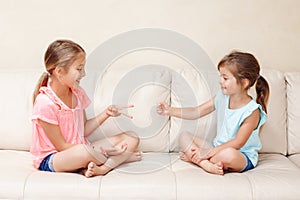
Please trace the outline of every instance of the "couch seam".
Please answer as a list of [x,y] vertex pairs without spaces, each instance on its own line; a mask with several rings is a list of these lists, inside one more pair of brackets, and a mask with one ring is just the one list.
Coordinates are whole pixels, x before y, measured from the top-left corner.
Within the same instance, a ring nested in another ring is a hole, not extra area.
[[246,177],[246,178],[248,181],[251,187],[251,199],[254,200],[255,200],[255,196],[254,198],[255,195],[254,192],[255,194],[253,186],[251,179],[248,175],[249,174],[244,173],[244,174]]
[[[171,118],[169,115],[168,120],[169,120],[168,127],[169,125],[168,130],[168,151],[169,153],[172,152],[171,147],[171,130],[170,132],[171,128]],[[169,92],[170,97],[169,100],[169,104],[171,107],[172,99],[172,87],[173,79],[172,72],[169,71],[169,73],[171,73],[170,83]]]
[[102,185],[102,181],[103,177],[99,178],[99,186],[98,195],[98,199],[101,200],[101,193]]
[[25,191],[29,177],[33,175],[35,172],[33,172],[28,175],[26,177],[23,188],[23,194],[22,197],[23,195],[22,199],[24,200],[25,198]]
[[176,174],[173,169],[173,165],[171,157],[171,156],[170,152],[169,154],[170,168],[174,177],[175,185],[175,200],[179,199],[178,198],[177,194],[178,196],[178,189],[177,186],[178,188],[177,182],[177,178]]

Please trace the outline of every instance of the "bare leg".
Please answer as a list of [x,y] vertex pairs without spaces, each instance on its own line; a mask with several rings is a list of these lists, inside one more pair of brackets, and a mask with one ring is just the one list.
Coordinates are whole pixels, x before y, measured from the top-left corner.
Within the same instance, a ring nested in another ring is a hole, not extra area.
[[181,152],[180,155],[180,159],[187,162],[192,162],[192,155],[194,151],[198,151],[199,155],[204,157],[206,153],[211,147],[211,145],[207,142],[206,141],[199,138],[200,137],[195,137],[195,136],[188,132],[183,132],[179,137],[179,144]]
[[97,165],[101,165],[107,161],[107,159],[104,155],[99,152],[96,151],[90,146],[82,144],[79,144],[64,151],[59,152],[54,155],[53,160],[53,166],[55,171],[60,172],[72,172],[82,168],[86,168],[89,162],[93,162],[97,164]]
[[228,170],[234,172],[238,172],[242,170],[246,166],[247,162],[247,160],[244,154],[233,148],[226,148],[217,153],[217,154],[210,159],[211,162],[214,163],[222,162],[223,164],[223,168],[224,170]]
[[[122,133],[107,139],[113,147],[114,146],[119,146],[125,143],[127,144],[127,148],[125,152],[124,152],[119,155],[109,157],[106,162],[102,165],[100,165],[100,166],[93,162],[90,162],[87,169],[85,173],[86,176],[89,177],[97,175],[103,175],[107,173],[114,168],[118,166],[122,163],[129,161],[130,162],[140,160],[138,155],[134,153],[137,152],[137,148],[139,143],[139,139],[134,132],[128,132],[126,133]],[[94,144],[99,145],[99,141]],[[136,158],[133,157],[135,154]]]

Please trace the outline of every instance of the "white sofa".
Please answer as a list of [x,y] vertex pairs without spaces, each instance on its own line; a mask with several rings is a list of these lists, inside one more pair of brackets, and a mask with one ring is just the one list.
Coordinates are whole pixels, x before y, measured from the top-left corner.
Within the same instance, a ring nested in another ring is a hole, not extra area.
[[[135,199],[185,200],[204,199],[300,199],[300,105],[300,72],[292,73],[283,73],[277,70],[267,69],[263,70],[262,74],[269,81],[271,94],[268,106],[268,120],[260,133],[263,145],[258,165],[255,169],[242,173],[229,173],[222,176],[209,174],[192,164],[179,160],[177,137],[181,130],[192,130],[196,127],[195,132],[208,140],[213,139],[216,121],[214,114],[197,121],[183,121],[175,118],[170,119],[156,115],[154,111],[155,103],[162,101],[168,101],[175,106],[196,104],[190,96],[190,88],[199,103],[203,102],[218,90],[218,75],[216,71],[206,72],[200,75],[194,69],[182,69],[170,71],[165,69],[157,70],[153,69],[135,72],[126,78],[129,69],[109,70],[98,80],[96,90],[90,82],[88,73],[82,86],[87,90],[93,102],[88,111],[88,116],[98,112],[111,103],[118,102],[127,91],[123,88],[129,83],[118,85],[122,88],[117,92],[116,88],[121,79],[137,81],[141,77],[148,77],[152,80],[129,94],[129,101],[122,104],[134,103],[136,107],[127,111],[135,117],[130,123],[124,116],[107,120],[89,139],[94,140],[115,133],[120,129],[128,128],[136,131],[141,138],[140,148],[143,152],[143,159],[139,162],[124,164],[104,176],[88,178],[78,174],[68,173],[52,173],[39,171],[33,167],[29,151],[31,140],[31,127],[32,93],[36,82],[43,71],[34,69],[2,69],[0,73],[1,109],[0,144],[0,199],[81,199],[126,199],[130,200]],[[186,86],[181,80],[186,80]]]

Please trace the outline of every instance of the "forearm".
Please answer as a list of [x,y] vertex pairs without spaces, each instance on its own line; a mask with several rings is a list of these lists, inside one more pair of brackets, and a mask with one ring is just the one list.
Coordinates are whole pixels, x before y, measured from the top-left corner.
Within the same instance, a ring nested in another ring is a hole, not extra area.
[[179,118],[190,120],[192,120],[200,118],[200,112],[198,107],[181,108],[171,107],[170,110],[170,114],[168,115],[173,116]]
[[213,156],[222,150],[228,148],[233,148],[237,150],[238,150],[244,146],[244,143],[239,142],[237,139],[232,139],[234,140],[231,140],[218,146],[214,147],[212,152],[210,154],[209,152],[209,157],[212,157]]
[[88,120],[86,120],[85,125],[84,134],[86,137],[90,135],[95,129],[101,125],[104,121],[110,117],[106,112],[106,110],[104,111],[100,114],[95,117]]

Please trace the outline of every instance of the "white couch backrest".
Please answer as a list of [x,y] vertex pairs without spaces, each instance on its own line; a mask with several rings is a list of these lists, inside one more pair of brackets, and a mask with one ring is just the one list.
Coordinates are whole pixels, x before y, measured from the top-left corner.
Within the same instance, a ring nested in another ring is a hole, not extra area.
[[[190,131],[211,142],[216,132],[216,122],[215,113],[199,120],[192,120],[190,121],[173,118],[165,123],[165,118],[159,116],[155,113],[154,108],[157,103],[161,101],[170,102],[171,105],[181,107],[194,106],[204,102],[213,96],[219,88],[219,76],[217,70],[198,72],[190,66],[185,63],[178,65],[172,64],[173,69],[167,69],[163,68],[159,69],[150,69],[152,65],[146,66],[141,71],[137,70],[142,66],[140,63],[130,64],[123,61],[115,64],[106,71],[103,76],[98,79],[95,93],[93,98],[98,100],[93,104],[93,113],[99,113],[109,105],[118,102],[123,105],[126,104],[135,104],[136,107],[127,111],[135,117],[131,122],[124,117],[116,119],[113,118],[106,121],[98,130],[98,134],[94,134],[90,139],[94,140],[117,133],[121,131],[131,130],[136,131],[141,138],[140,150],[145,151],[178,151],[178,136],[181,131]],[[261,138],[263,146],[261,152],[268,153],[276,153],[287,154],[286,121],[286,111],[285,80],[283,74],[276,70],[262,70],[262,75],[268,80],[270,87],[270,96],[268,106],[268,114],[269,118],[267,122],[261,129]],[[150,76],[152,83],[148,84],[135,85],[133,90],[132,84],[137,84],[136,78]],[[157,85],[158,81],[162,81],[168,87],[161,87]],[[250,91],[251,95],[255,98],[254,87]],[[153,124],[159,128],[153,132]],[[123,92],[116,92],[116,88],[123,90]],[[153,123],[153,120],[162,122],[157,124]],[[118,97],[113,101],[113,96]],[[131,95],[127,95],[128,91],[130,91]],[[125,99],[121,96],[127,96]],[[140,66],[135,68],[134,66]],[[123,101],[117,101],[123,99]]]
[[38,70],[27,70],[18,69],[14,70],[0,70],[0,89],[1,93],[0,104],[1,121],[0,134],[1,139],[0,142],[0,149],[29,150],[31,139],[31,134],[32,130],[31,125],[32,101],[32,96],[36,83],[38,79],[42,72]]
[[[155,107],[158,102],[165,101],[174,106],[192,106],[205,101],[215,94],[219,87],[217,72],[206,72],[200,75],[190,68],[176,66],[173,71],[157,65],[139,70],[133,66],[107,70],[102,77],[98,79],[95,92],[90,98],[95,102],[89,107],[88,117],[95,113],[99,113],[112,103],[123,105],[132,104],[136,107],[123,111],[135,117],[132,121],[123,116],[107,120],[89,139],[94,140],[123,131],[130,130],[136,131],[141,138],[140,150],[145,151],[178,151],[178,145],[177,138],[180,130],[197,127],[195,132],[208,140],[212,139],[215,133],[215,118],[214,114],[202,119],[184,123],[180,120],[173,118],[169,121],[167,117],[162,117],[156,114]],[[31,132],[32,94],[36,83],[42,72],[41,70],[27,70],[18,69],[14,70],[0,70],[0,88],[2,92],[1,105],[0,149],[6,149],[29,150],[31,139]],[[261,137],[263,145],[261,152],[287,154],[285,78],[281,72],[274,70],[263,70],[262,74],[270,84],[270,97],[268,107],[268,120],[261,130]],[[299,135],[297,127],[299,111],[297,104],[299,97],[298,91],[299,85],[299,75],[287,73],[289,111],[289,153],[300,152]],[[192,92],[195,96],[195,100],[188,98]],[[182,85],[182,80],[186,80],[186,85]],[[94,87],[87,84],[82,87]],[[254,95],[253,88],[250,92]]]
[[288,154],[291,154],[300,153],[300,124],[299,126],[300,120],[300,108],[299,104],[300,100],[300,72],[290,72],[285,74],[287,83],[287,107],[288,117],[287,121],[288,125],[287,129],[288,133],[287,135],[288,137]]

